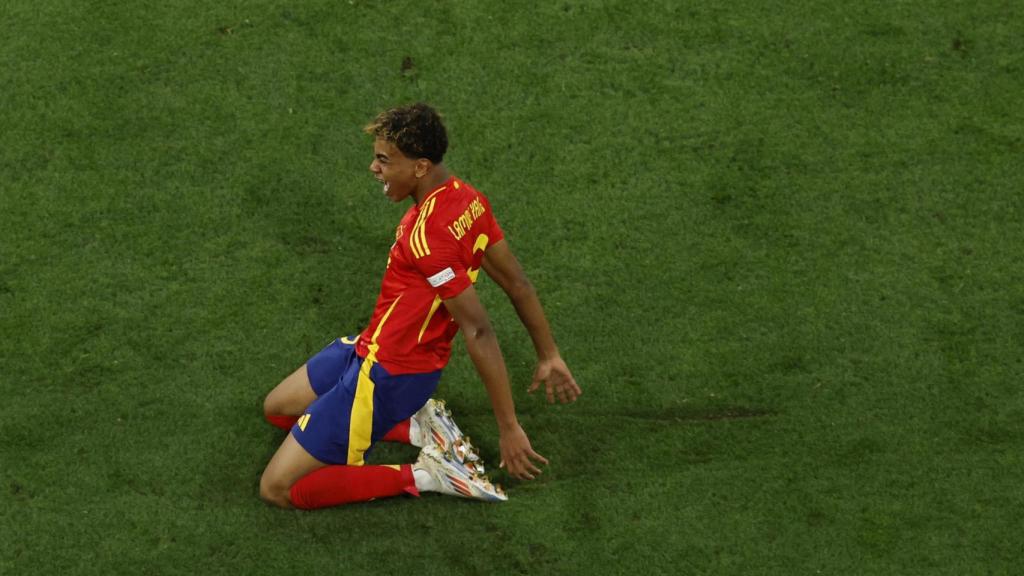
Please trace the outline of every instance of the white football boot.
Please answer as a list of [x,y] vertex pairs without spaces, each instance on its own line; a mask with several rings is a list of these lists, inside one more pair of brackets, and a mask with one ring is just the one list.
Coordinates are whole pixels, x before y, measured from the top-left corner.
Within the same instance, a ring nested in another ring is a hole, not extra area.
[[461,463],[467,462],[482,462],[468,437],[464,437],[461,431],[452,418],[451,411],[447,409],[443,400],[428,399],[424,406],[412,416],[418,427],[418,437],[413,443],[421,447],[426,447],[432,444],[436,445],[444,452],[448,452]]
[[503,489],[497,485],[493,485],[482,471],[482,465],[478,472],[476,462],[460,463],[448,452],[443,452],[439,446],[431,444],[421,450],[418,460],[413,466],[414,474],[418,471],[426,471],[436,483],[437,490],[442,493],[459,497],[494,502],[500,502],[507,501],[507,497]]

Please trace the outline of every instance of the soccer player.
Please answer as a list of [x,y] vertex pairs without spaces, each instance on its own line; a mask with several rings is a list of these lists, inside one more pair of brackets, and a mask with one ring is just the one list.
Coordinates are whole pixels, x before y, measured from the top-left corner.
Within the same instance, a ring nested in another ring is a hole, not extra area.
[[[442,160],[448,145],[446,130],[438,113],[424,103],[384,111],[364,130],[375,138],[370,171],[383,186],[383,194],[393,202],[413,201],[397,227],[371,322],[358,336],[336,339],[273,389],[263,404],[269,422],[290,432],[268,464],[260,481],[260,496],[272,505],[310,509],[428,491],[493,501],[506,500],[505,494],[487,480],[480,460],[441,402],[430,398],[450,355],[452,338],[461,330],[470,356],[486,388],[499,429],[501,465],[517,480],[533,479],[548,461],[534,450],[515,413],[506,367],[494,331],[473,285],[481,268],[505,291],[532,339],[538,358],[530,393],[544,383],[548,402],[574,402],[581,391],[559,353],[537,295],[510,248],[486,198],[467,183],[449,173]],[[364,465],[366,452],[379,440],[409,443],[422,448],[415,465]]]

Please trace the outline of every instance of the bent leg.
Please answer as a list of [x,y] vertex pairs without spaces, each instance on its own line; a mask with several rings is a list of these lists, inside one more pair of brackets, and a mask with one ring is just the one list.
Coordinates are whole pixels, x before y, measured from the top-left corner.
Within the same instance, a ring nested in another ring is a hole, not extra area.
[[290,490],[297,480],[316,470],[323,468],[328,465],[311,456],[290,433],[284,440],[266,467],[260,481],[260,497],[269,504],[285,508],[291,507]]
[[294,417],[285,429],[288,429],[297,417],[303,414],[305,410],[317,397],[309,378],[306,364],[304,364],[276,386],[266,397],[264,401],[264,414],[273,424],[279,425],[270,418],[274,416]]
[[266,503],[285,508],[313,509],[400,495],[405,493],[418,496],[411,465],[393,465],[357,466],[327,465],[312,456],[289,434],[271,460],[263,474],[260,485],[260,496]]
[[289,496],[293,506],[302,509],[313,509],[367,501],[406,494],[419,496],[411,464],[404,465],[373,465],[355,466],[339,465],[327,466],[314,471],[300,479],[292,486]]
[[287,431],[307,409],[312,402],[335,387],[341,378],[358,359],[355,353],[354,338],[334,340],[276,386],[264,399],[264,414],[270,423]]
[[400,422],[385,434],[381,439],[381,441],[392,442],[406,444],[414,444],[411,437],[411,427],[413,423],[411,418]]

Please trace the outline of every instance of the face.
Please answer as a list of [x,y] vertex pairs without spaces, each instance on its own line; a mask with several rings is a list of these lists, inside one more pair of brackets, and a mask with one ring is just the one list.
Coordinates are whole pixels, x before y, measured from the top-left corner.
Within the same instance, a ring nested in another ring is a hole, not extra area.
[[383,139],[377,138],[374,143],[374,158],[369,167],[375,178],[383,184],[383,192],[392,202],[399,202],[415,192],[419,178],[426,172],[425,160],[415,160],[404,155],[394,144]]

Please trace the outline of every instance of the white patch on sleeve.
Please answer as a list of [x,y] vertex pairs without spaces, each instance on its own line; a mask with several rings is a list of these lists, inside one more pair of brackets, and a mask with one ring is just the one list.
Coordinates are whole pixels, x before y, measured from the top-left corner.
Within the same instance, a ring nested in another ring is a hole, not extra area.
[[427,279],[430,284],[435,288],[437,288],[443,285],[449,281],[455,278],[455,274],[451,267],[445,269]]

